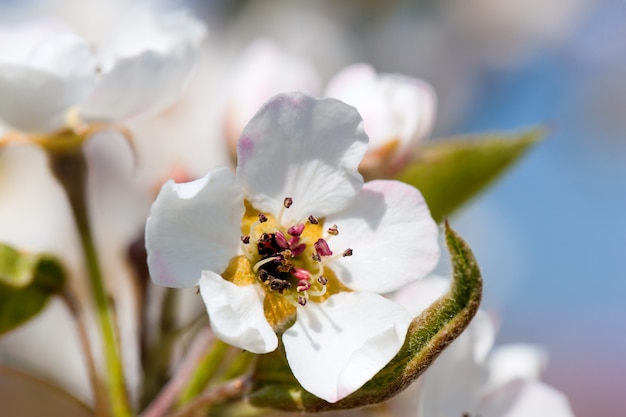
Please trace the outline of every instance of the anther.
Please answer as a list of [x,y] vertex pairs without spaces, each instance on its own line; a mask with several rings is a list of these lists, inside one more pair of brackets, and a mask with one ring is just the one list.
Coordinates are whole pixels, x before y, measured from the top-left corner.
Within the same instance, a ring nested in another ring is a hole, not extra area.
[[264,269],[260,269],[258,274],[259,278],[262,282],[266,282],[269,278],[271,278],[270,274],[265,270]]
[[338,235],[339,233],[338,228],[336,224],[333,225],[333,226],[328,229],[327,230],[328,234],[333,235]]
[[353,250],[350,248],[349,248],[345,250],[342,255],[344,257],[352,256],[353,254]]
[[246,245],[250,243],[250,236],[248,235],[244,236],[241,236],[241,240],[245,245],[246,243]]
[[320,238],[314,244],[316,251],[320,256],[328,256],[332,255],[332,252],[329,247],[327,242],[324,239]]
[[259,222],[262,223],[267,222],[268,220],[267,216],[262,213],[260,213],[258,214]]
[[308,281],[304,280],[300,280],[298,283],[297,287],[297,291],[299,292],[303,292],[309,290],[311,286],[311,285]]
[[300,306],[305,306],[307,302],[307,300],[306,298],[302,296],[298,296],[298,304],[302,305]]
[[311,215],[308,217],[308,221],[312,224],[318,224],[318,220],[315,216]]
[[320,257],[319,253],[316,252],[311,255],[313,256],[311,256],[314,261],[319,262],[321,261],[321,257]]
[[277,244],[282,248],[285,249],[289,248],[289,244],[286,238],[282,232],[281,231],[277,231],[275,235],[275,239]]
[[320,284],[325,285],[327,284],[328,280],[323,276],[319,276],[317,280]]
[[301,223],[290,227],[287,231],[288,234],[295,237],[301,235],[304,229],[305,225]]
[[283,204],[285,208],[290,208],[293,203],[293,199],[290,197],[286,197]]
[[281,279],[272,277],[272,279],[270,279],[270,289],[276,291],[277,291],[281,294],[282,294],[284,290],[290,288],[291,284],[286,280]]

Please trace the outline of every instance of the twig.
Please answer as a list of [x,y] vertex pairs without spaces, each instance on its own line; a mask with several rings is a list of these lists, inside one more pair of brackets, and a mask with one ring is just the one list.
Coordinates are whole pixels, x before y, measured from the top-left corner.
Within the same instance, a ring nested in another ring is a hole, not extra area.
[[181,391],[185,386],[198,363],[205,353],[213,339],[212,334],[207,328],[200,332],[179,368],[175,374],[156,398],[143,412],[139,417],[163,417],[172,406]]

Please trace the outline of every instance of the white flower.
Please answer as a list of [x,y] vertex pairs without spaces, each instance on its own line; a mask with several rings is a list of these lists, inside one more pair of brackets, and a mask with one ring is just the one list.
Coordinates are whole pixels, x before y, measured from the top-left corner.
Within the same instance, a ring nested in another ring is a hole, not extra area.
[[205,29],[198,21],[184,14],[172,14],[156,18],[143,9],[138,9],[128,16],[118,32],[114,33],[109,42],[93,47],[61,23],[51,21],[0,31],[0,120],[13,129],[26,133],[49,133],[68,125],[68,113],[74,108],[80,118],[87,121],[115,121],[161,110],[176,99],[193,71],[196,52]]
[[146,228],[148,262],[153,282],[172,287],[199,286],[215,334],[224,341],[255,353],[266,353],[276,349],[281,335],[289,364],[296,378],[306,390],[330,402],[335,402],[358,389],[385,365],[397,352],[403,343],[411,317],[407,310],[378,294],[396,290],[426,275],[438,261],[437,228],[420,193],[412,187],[396,181],[374,181],[364,184],[357,167],[367,148],[367,138],[362,129],[362,121],[355,109],[334,99],[317,99],[301,93],[278,95],[264,105],[245,128],[238,145],[238,166],[235,176],[227,168],[216,168],[199,180],[181,184],[166,182],[154,204]]
[[356,107],[364,120],[364,128],[370,139],[370,154],[380,153],[379,158],[403,159],[408,158],[417,145],[430,135],[435,118],[436,108],[436,95],[432,87],[424,81],[398,74],[378,74],[369,64],[354,64],[340,71],[329,83],[324,96],[336,98]]
[[[328,84],[322,96],[335,98],[353,106],[358,110],[364,121],[364,128],[370,140],[368,152],[361,167],[371,170],[382,164],[398,167],[409,158],[416,146],[429,136],[435,119],[436,111],[436,95],[432,87],[423,80],[397,74],[379,74],[369,65],[361,63],[348,66],[335,75]],[[320,90],[319,77],[311,64],[295,56],[282,51],[278,46],[267,40],[257,40],[245,52],[235,72],[234,85],[226,113],[225,128],[227,138],[233,145],[244,125],[261,103],[278,93],[296,90],[303,90],[317,95]]]
[[[574,417],[565,395],[538,380],[545,365],[547,355],[541,347],[530,345],[505,345],[492,350],[495,337],[495,326],[486,313],[479,311],[466,330],[438,357],[420,379],[417,417],[536,417],[540,416],[561,417]],[[442,294],[448,287],[448,281],[438,277],[429,277],[394,295],[393,300],[409,308],[416,315]]]

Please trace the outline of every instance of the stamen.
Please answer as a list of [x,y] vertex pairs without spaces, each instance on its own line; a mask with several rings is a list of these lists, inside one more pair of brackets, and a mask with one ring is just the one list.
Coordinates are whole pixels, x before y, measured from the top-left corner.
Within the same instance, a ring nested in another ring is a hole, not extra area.
[[260,270],[258,274],[259,278],[262,282],[266,282],[268,279],[273,278],[266,270]]
[[260,223],[264,223],[268,221],[268,220],[267,216],[262,213],[259,213],[258,215],[259,221]]
[[292,254],[294,257],[299,255],[303,253],[304,252],[306,248],[306,244],[303,243],[291,248],[291,252],[292,250]]
[[328,280],[323,276],[319,276],[317,280],[318,282],[324,286],[327,284]]
[[245,245],[246,243],[246,245],[250,243],[250,236],[248,235],[244,236],[241,236],[241,240]]
[[271,257],[263,259],[256,263],[253,267],[253,272],[257,273],[260,267],[268,263],[275,261],[279,261],[284,257],[280,256],[273,256],[275,257]]
[[311,215],[308,217],[308,221],[312,224],[318,224],[319,222],[317,218],[315,216]]
[[300,281],[307,281],[310,279],[311,275],[309,271],[305,269],[301,268],[291,268],[293,269],[289,272]]
[[312,296],[321,296],[325,294],[327,290],[327,286],[323,286],[321,290],[320,291],[310,290],[308,292],[309,295]]
[[327,230],[328,234],[335,236],[339,234],[338,228],[336,224],[335,224]]
[[313,256],[311,256],[314,261],[319,262],[321,261],[321,257],[320,257],[319,253],[316,252],[311,255]]
[[281,231],[277,231],[275,235],[275,239],[277,244],[282,248],[285,249],[289,248],[289,244],[285,236]]
[[286,197],[283,204],[285,208],[290,208],[293,203],[293,199],[290,197]]
[[288,234],[292,236],[296,237],[301,235],[304,229],[305,225],[302,223],[295,225],[290,227],[287,231]]
[[299,292],[303,292],[309,290],[311,287],[311,283],[306,280],[301,280],[298,282],[297,291]]
[[327,242],[324,239],[320,238],[314,244],[314,246],[317,252],[320,256],[329,256],[333,254],[333,253],[330,249]]
[[291,284],[286,280],[281,279],[272,277],[274,279],[270,279],[270,289],[276,291],[277,291],[281,294],[282,294],[284,290],[290,288]]
[[350,248],[349,248],[345,250],[342,255],[344,257],[352,256],[353,254],[353,250]]
[[300,306],[305,306],[307,302],[307,300],[306,298],[302,296],[298,296],[298,304],[302,305]]

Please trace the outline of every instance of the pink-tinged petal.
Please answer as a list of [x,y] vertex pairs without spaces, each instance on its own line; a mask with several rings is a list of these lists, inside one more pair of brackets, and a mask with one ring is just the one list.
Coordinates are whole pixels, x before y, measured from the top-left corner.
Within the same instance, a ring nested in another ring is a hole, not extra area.
[[176,184],[172,180],[164,184],[153,206],[146,224],[146,246],[148,253],[148,264],[152,280],[157,284],[172,287],[190,287],[198,284],[202,270],[208,270],[218,273],[222,273],[232,258],[237,255],[240,242],[240,224],[244,211],[243,198],[239,185],[231,172],[226,168],[216,168],[200,179],[187,183]]
[[541,416],[558,417],[575,417],[567,399],[562,393],[551,387],[539,381],[518,379],[510,382],[489,393],[483,400],[479,414],[484,417],[537,417]]
[[340,279],[350,288],[381,293],[391,292],[426,276],[438,263],[440,252],[438,241],[438,229],[420,192],[413,187],[401,182],[377,180],[366,183],[363,188],[349,206],[342,211],[327,217],[326,224],[338,224],[339,234],[329,240],[330,249],[335,253],[342,253],[347,247],[353,250],[353,256],[340,258],[330,266]]
[[393,140],[400,140],[400,145],[396,152],[403,153],[408,151],[429,135],[435,118],[436,108],[436,95],[432,87],[422,80],[396,74],[377,74],[373,68],[366,64],[355,64],[346,68],[336,75],[329,83],[325,95],[336,98],[356,107],[363,118],[365,130],[370,138],[370,150],[374,150]]
[[139,9],[122,21],[119,31],[110,38],[110,42],[101,49],[100,56],[102,69],[101,76],[94,91],[81,106],[80,112],[82,117],[88,120],[121,120],[143,115],[153,114],[173,104],[182,94],[194,71],[199,52],[200,42],[206,31],[202,23],[183,12],[155,16],[145,9]]
[[263,104],[276,94],[294,91],[306,91],[313,94],[318,94],[321,89],[321,82],[318,75],[312,65],[305,60],[281,50],[277,45],[267,39],[257,39],[245,50],[236,66],[233,77],[231,81],[232,91],[230,92],[225,124],[226,136],[235,143],[245,126]]
[[227,343],[245,350],[258,354],[268,353],[276,349],[278,344],[278,339],[272,328],[265,318],[263,306],[264,298],[264,291],[256,285],[239,286],[225,280],[221,276],[209,271],[203,271],[200,283],[200,292],[208,312],[212,330],[217,337]]
[[489,386],[497,386],[502,385],[514,379],[520,378],[529,380],[532,379],[539,379],[547,363],[548,357],[546,349],[541,346],[526,344],[512,344],[497,347],[492,351],[487,360],[487,364],[490,375]]
[[0,30],[0,119],[12,128],[25,132],[49,132],[60,128],[64,125],[66,111],[89,94],[94,83],[97,65],[89,44],[60,23],[48,21],[9,30]]
[[394,357],[404,342],[411,317],[406,310],[384,297],[370,293],[351,292],[333,295],[326,301],[319,304],[311,302],[304,307],[298,308],[297,319],[294,325],[284,333],[283,338],[287,359],[294,376],[307,391],[329,402],[335,402],[354,392],[370,379]]
[[367,137],[363,131],[361,118],[354,108],[334,99],[317,99],[303,93],[290,93],[276,96],[263,106],[245,128],[238,145],[238,159],[237,176],[244,184],[246,196],[258,210],[274,214],[278,213],[286,197],[293,198],[293,205],[284,211],[284,224],[296,223],[311,215],[322,217],[342,209],[352,200],[363,184],[363,180],[357,169],[367,147]]

